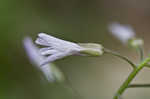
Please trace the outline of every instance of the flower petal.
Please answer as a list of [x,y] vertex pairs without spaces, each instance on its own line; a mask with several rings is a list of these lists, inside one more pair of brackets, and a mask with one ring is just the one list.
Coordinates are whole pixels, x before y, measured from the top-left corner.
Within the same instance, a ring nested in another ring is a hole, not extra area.
[[80,46],[75,43],[74,43],[67,41],[56,38],[50,35],[48,35],[44,33],[40,33],[38,36],[38,40],[37,38],[36,43],[40,45],[49,46],[55,49],[56,50],[61,51],[59,52],[64,52],[70,50],[70,49],[73,50],[79,50],[82,48]]
[[41,61],[42,63],[45,59],[46,58],[39,53],[39,48],[34,45],[32,39],[30,37],[26,37],[23,41],[24,47],[29,58],[31,63],[37,68],[41,71],[42,71],[42,72],[46,78],[49,82],[54,82],[55,78],[53,74],[56,73],[51,69],[52,67],[51,66],[55,67],[54,66],[52,63],[43,65],[42,67],[41,65]]
[[44,57],[40,55],[39,51],[37,50],[39,50],[33,43],[31,38],[30,37],[26,37],[23,41],[25,50],[26,50],[26,52],[30,59],[31,63],[36,65],[39,66],[40,66],[42,60],[44,60]]
[[50,46],[50,44],[46,41],[41,38],[37,38],[35,42],[37,44],[45,46]]
[[124,43],[127,43],[128,40],[135,37],[135,33],[131,26],[127,25],[122,25],[116,22],[115,22],[111,24],[110,23],[109,29],[112,34],[113,35],[117,38]]
[[42,54],[40,55],[49,55],[57,53],[58,51],[53,49],[49,47],[45,48],[41,48],[39,52]]
[[52,62],[58,59],[61,59],[62,58],[70,55],[71,54],[67,52],[65,53],[59,53],[61,52],[48,56],[42,63],[41,66],[42,66],[49,63],[50,62]]

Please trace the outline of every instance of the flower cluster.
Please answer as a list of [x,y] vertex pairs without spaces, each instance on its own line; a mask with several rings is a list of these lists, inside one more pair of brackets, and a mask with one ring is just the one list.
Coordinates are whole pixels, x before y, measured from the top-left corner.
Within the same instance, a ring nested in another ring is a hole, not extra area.
[[[52,36],[45,33],[39,33],[37,38],[34,43],[30,37],[26,37],[23,41],[26,52],[32,64],[37,68],[44,74],[46,78],[49,82],[60,81],[64,81],[64,77],[62,72],[53,64],[53,62],[59,59],[61,59],[65,57],[73,55],[86,56],[100,56],[104,54],[102,53],[107,53],[120,58],[127,62],[132,66],[133,70],[133,72],[131,72],[129,76],[118,90],[117,94],[115,95],[113,99],[120,99],[120,98],[124,91],[128,88],[135,87],[139,87],[144,86],[146,85],[135,85],[130,84],[133,79],[135,78],[136,74],[140,71],[145,67],[148,66],[150,67],[148,63],[150,62],[150,57],[146,59],[144,59],[144,52],[142,48],[142,46],[144,43],[142,39],[136,38],[135,32],[134,31],[131,26],[127,25],[123,25],[116,22],[113,23],[109,25],[109,29],[112,35],[118,39],[124,44],[125,44],[137,49],[139,51],[140,59],[140,64],[134,64],[131,60],[126,57],[119,54],[115,52],[105,48],[100,44],[94,43],[76,43],[60,39]],[[36,44],[40,46],[42,48],[37,47]]]
[[[103,46],[99,44],[93,43],[76,43],[60,39],[52,36],[45,33],[39,33],[37,38],[35,41],[36,44],[42,46],[42,48],[39,48],[33,43],[31,38],[30,37],[26,37],[24,40],[24,46],[27,53],[32,63],[36,65],[36,67],[40,69],[44,74],[49,81],[54,81],[56,78],[57,77],[53,74],[59,75],[57,74],[61,74],[58,69],[51,69],[55,67],[57,67],[51,62],[57,61],[55,60],[61,59],[68,56],[72,55],[87,56],[100,56],[105,52]],[[139,39],[135,37],[135,33],[131,26],[127,25],[122,25],[116,22],[115,22],[111,24],[110,23],[109,28],[110,32],[117,38],[122,42],[125,44],[128,44],[132,46],[133,47],[138,47],[142,45],[143,45],[143,40]]]

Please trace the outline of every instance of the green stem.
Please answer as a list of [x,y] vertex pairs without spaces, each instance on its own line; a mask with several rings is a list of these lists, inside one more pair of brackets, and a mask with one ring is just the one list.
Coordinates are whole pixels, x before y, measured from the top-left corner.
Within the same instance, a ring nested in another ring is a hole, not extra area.
[[142,71],[142,69],[150,60],[150,58],[145,59],[143,62],[142,61],[140,65],[133,69],[133,70],[125,81],[122,85],[117,92],[117,93],[114,97],[113,99],[118,99],[118,95],[120,95],[121,96],[128,87],[131,82],[139,72],[141,69]]
[[132,68],[136,68],[136,65],[126,57],[121,55],[116,52],[114,52],[110,50],[105,48],[104,50],[105,52],[106,53],[116,56],[120,58],[129,63],[132,67]]
[[146,88],[150,87],[150,84],[132,84],[127,87],[129,88]]
[[137,47],[137,51],[138,51],[140,56],[140,60],[143,61],[144,57],[144,52],[142,48],[141,47]]

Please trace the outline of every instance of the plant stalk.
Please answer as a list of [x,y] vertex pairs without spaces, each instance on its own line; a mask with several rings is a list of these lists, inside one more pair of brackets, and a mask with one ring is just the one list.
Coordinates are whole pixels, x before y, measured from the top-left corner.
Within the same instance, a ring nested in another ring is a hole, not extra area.
[[136,65],[126,57],[121,55],[118,53],[105,48],[104,50],[106,54],[107,53],[120,58],[121,59],[122,59],[127,62],[131,65],[133,69],[136,68]]
[[133,70],[125,81],[121,86],[117,92],[113,99],[118,99],[118,95],[121,96],[128,87],[131,82],[136,76],[143,68],[150,60],[150,58],[149,58],[145,59],[145,60],[140,63],[142,64],[140,64],[135,68]]

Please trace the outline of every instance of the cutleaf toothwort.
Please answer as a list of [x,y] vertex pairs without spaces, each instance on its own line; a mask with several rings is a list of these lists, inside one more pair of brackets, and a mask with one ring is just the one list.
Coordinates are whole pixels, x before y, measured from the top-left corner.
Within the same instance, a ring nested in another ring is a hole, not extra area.
[[53,36],[43,33],[39,33],[38,36],[38,37],[35,42],[36,44],[41,45],[46,47],[40,49],[41,56],[42,55],[47,56],[47,58],[46,59],[42,61],[41,65],[44,65],[50,62],[52,62],[58,59],[64,58],[64,57],[72,55],[80,55],[84,56],[85,54],[85,56],[89,55],[94,56],[99,56],[103,54],[103,49],[102,45],[94,43],[79,43],[79,44],[68,41],[67,41],[53,37]]
[[118,23],[119,22],[115,22],[109,25],[109,27],[110,33],[122,42],[122,43],[132,47],[138,50],[140,56],[140,60],[139,64],[136,64],[129,59],[128,57],[121,55],[118,53],[103,47],[101,44],[93,43],[76,43],[60,39],[52,36],[45,33],[39,33],[37,38],[35,41],[35,43],[41,46],[43,48],[39,48],[33,43],[31,38],[30,37],[26,37],[24,40],[24,46],[27,53],[30,59],[31,63],[35,65],[37,68],[41,70],[48,80],[48,81],[53,82],[56,80],[58,80],[62,81],[63,75],[56,67],[54,70],[54,64],[52,64],[53,61],[64,58],[64,57],[72,55],[89,56],[100,56],[104,53],[110,54],[114,56],[118,57],[123,60],[127,62],[131,65],[132,69],[132,71],[129,75],[128,77],[119,88],[115,95],[114,95],[113,99],[121,99],[119,98],[123,96],[122,95],[128,88],[135,87],[146,87],[150,85],[140,84],[131,84],[131,83],[138,73],[145,67],[150,67],[149,61],[150,63],[150,57],[145,58],[144,55],[143,44],[144,46],[143,40],[136,37],[136,34],[131,26],[127,25],[123,25]]

